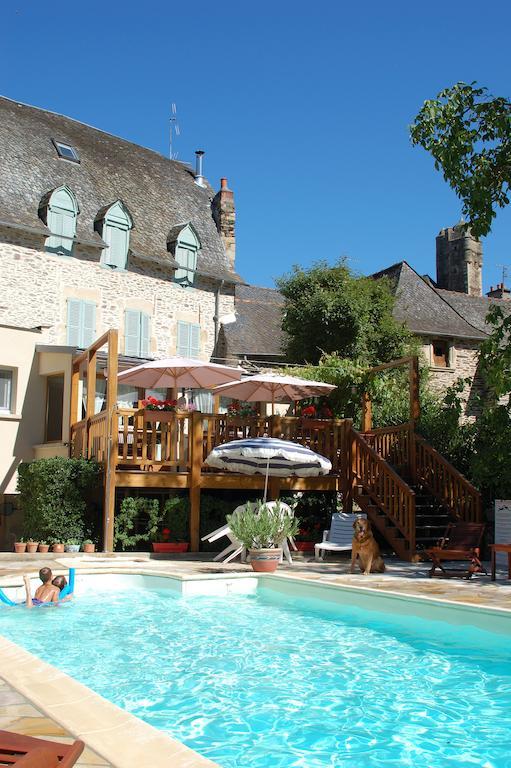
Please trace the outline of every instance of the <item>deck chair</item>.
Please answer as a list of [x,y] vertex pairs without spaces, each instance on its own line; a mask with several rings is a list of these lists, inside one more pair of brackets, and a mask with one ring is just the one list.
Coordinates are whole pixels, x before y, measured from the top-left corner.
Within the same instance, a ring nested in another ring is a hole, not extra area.
[[323,532],[323,538],[322,542],[315,544],[315,561],[324,560],[326,551],[336,552],[347,551],[351,551],[352,547],[353,531],[353,522],[359,517],[367,517],[362,513],[358,514],[340,513],[332,513],[331,528]]
[[[428,549],[424,552],[431,560],[433,564],[429,572],[429,578],[433,577],[437,568],[442,572],[443,576],[448,577],[462,575],[468,579],[476,572],[482,572],[488,576],[487,572],[480,559],[480,548],[485,529],[485,523],[469,523],[459,521],[448,525],[444,535],[437,545]],[[468,562],[468,569],[448,569],[442,564],[449,561]]]
[[[229,545],[213,558],[214,562],[222,561],[226,563],[240,555],[243,563],[246,559],[246,551],[243,545],[234,535],[227,523],[201,538],[202,541],[206,541],[212,543],[224,537],[229,538]],[[237,506],[233,512],[234,516],[244,508],[244,505]]]
[[17,734],[8,731],[0,730],[0,766],[13,766],[21,768],[70,768],[75,765],[85,746],[83,741],[78,740],[70,745]]

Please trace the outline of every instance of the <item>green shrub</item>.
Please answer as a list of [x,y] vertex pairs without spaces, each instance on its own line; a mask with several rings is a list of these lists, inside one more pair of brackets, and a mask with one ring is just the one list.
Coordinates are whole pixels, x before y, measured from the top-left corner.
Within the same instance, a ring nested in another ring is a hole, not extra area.
[[[133,549],[141,542],[155,539],[162,520],[162,515],[159,500],[155,498],[133,497],[126,497],[121,503],[120,508],[115,517],[114,526],[114,548],[120,547],[122,551]],[[143,518],[142,531],[140,527],[140,518]]]
[[79,458],[54,457],[21,464],[18,470],[18,483],[17,488],[20,495],[20,504],[24,515],[23,532],[26,537],[30,536],[38,540],[63,542],[72,539],[82,539],[85,526],[88,493],[97,485],[101,467],[96,461]]
[[175,541],[189,541],[189,499],[183,496],[174,496],[166,500],[163,509],[163,525],[170,530],[169,539]]
[[299,527],[299,521],[281,511],[279,501],[274,508],[270,508],[261,502],[252,503],[248,502],[243,510],[236,514],[227,516],[227,521],[233,533],[243,544],[248,549],[262,549],[279,547],[287,537],[296,535]]

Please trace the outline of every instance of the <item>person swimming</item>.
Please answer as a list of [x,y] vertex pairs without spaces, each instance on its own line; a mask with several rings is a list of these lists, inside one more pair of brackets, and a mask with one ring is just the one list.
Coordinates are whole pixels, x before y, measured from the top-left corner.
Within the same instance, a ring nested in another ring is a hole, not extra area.
[[25,573],[24,580],[26,592],[26,606],[30,608],[45,605],[58,604],[60,600],[60,593],[67,584],[66,578],[62,575],[54,577],[50,568],[44,567],[39,572],[39,577],[42,583],[36,590],[34,598],[32,598],[31,592],[30,577]]

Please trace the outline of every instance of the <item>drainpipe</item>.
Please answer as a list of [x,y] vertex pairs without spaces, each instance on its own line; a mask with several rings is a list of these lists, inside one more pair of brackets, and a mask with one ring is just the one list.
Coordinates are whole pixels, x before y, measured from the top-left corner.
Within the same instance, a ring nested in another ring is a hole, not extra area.
[[215,305],[214,326],[214,339],[215,349],[217,344],[219,335],[220,301],[221,290],[225,282],[222,278],[219,285],[216,290],[215,295]]

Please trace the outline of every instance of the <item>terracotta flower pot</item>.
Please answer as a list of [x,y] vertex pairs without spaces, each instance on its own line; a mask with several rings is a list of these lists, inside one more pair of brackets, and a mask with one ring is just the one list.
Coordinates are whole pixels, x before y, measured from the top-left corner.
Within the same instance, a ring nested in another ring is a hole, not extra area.
[[295,546],[296,544],[297,551],[304,552],[309,552],[314,550],[314,542],[312,541],[295,541]]
[[18,553],[24,553],[26,552],[27,544],[24,542],[17,542],[14,544],[15,552]]
[[49,551],[49,545],[47,544],[41,544],[40,542],[38,549],[39,552],[42,553],[48,553]]
[[189,543],[185,542],[152,542],[152,546],[153,552],[158,553],[182,553],[187,552],[189,547]]
[[282,548],[272,548],[270,549],[250,549],[249,552],[251,560],[252,569],[256,572],[274,572],[278,567],[282,554]]
[[91,544],[87,543],[89,544],[84,544],[82,545],[82,549],[84,553],[94,553],[95,551],[95,544]]
[[31,553],[32,554],[37,552],[39,546],[39,542],[27,542],[26,549],[27,553]]
[[54,543],[51,548],[52,552],[57,553],[63,553],[64,551],[64,544],[62,543]]

